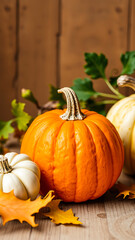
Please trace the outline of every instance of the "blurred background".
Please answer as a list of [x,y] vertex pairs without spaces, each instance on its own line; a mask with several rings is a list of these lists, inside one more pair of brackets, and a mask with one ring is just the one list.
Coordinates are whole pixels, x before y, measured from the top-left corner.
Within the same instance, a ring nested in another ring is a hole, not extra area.
[[[107,70],[107,75],[113,72],[118,73],[121,69],[120,55],[128,51],[135,50],[135,0],[84,0],[0,0],[0,110],[0,120],[7,120],[11,117],[10,107],[12,99],[16,98],[18,100],[24,102],[24,99],[21,98],[21,88],[30,88],[41,104],[47,103],[49,96],[49,84],[59,87],[67,86],[71,86],[74,79],[78,77],[84,77],[85,75],[83,68],[84,63],[84,52],[89,52],[104,53],[109,60],[109,64]],[[94,83],[95,89],[104,92],[109,92],[108,88],[102,81],[96,80]],[[34,105],[27,103],[26,110],[31,114],[35,114],[37,111]],[[129,89],[124,89],[125,93],[128,94]]]

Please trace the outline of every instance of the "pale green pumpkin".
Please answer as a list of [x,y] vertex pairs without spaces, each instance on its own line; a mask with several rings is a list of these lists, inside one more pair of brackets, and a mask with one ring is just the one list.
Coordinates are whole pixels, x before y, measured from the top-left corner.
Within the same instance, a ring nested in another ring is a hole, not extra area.
[[[128,97],[126,97],[115,104],[112,107],[109,111],[107,115],[107,117],[113,124],[116,128],[123,142],[124,146],[125,155],[124,166],[124,171],[129,174],[135,174],[135,94],[133,94]],[[119,86],[125,87],[126,86],[133,88],[135,91],[135,79],[131,77],[124,75],[120,77],[119,77],[117,82]]]

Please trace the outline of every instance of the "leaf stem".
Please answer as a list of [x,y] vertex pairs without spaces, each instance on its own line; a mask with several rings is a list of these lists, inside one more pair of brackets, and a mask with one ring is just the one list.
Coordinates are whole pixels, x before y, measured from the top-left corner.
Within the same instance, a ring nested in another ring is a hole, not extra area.
[[109,98],[118,99],[119,101],[120,97],[112,94],[105,93],[97,92],[97,96],[105,97]]
[[113,93],[119,97],[119,99],[121,99],[125,97],[124,95],[123,95],[112,86],[106,77],[105,76],[104,80],[109,88]]
[[103,100],[105,101],[96,102],[96,105],[109,104],[113,104],[117,102],[117,100]]

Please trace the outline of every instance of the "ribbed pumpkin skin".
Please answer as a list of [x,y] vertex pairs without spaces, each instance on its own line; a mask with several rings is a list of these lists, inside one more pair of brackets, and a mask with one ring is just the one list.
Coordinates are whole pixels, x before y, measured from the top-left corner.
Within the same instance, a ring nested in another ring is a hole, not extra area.
[[124,171],[128,174],[134,175],[135,173],[135,94],[132,95],[121,100],[114,104],[107,114],[107,118],[111,121],[116,128],[123,142],[125,152]]
[[67,202],[81,202],[90,199],[95,199],[104,194],[107,190],[113,186],[120,174],[122,169],[124,160],[123,147],[121,140],[114,126],[102,115],[86,110],[81,111],[87,116],[84,120],[68,121],[62,120],[60,117],[66,110],[53,110],[37,117],[33,122],[27,131],[24,137],[21,148],[21,153],[27,153],[33,161],[37,163],[41,171],[41,192],[44,196],[50,189],[54,190],[57,196]]

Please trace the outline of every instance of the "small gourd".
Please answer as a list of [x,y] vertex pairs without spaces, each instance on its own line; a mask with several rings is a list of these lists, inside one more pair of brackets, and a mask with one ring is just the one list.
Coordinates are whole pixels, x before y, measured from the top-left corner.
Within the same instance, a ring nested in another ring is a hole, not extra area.
[[[135,94],[133,94],[129,96],[122,99],[112,106],[107,115],[107,117],[113,124],[116,128],[123,142],[125,155],[124,164],[124,170],[127,174],[134,175],[135,173]],[[123,75],[118,78],[117,82],[118,86],[125,87],[130,87],[134,89],[135,91],[135,79],[132,77],[125,75]]]
[[123,147],[122,142],[116,130],[109,120],[103,116],[95,112],[82,109],[80,107],[78,99],[75,93],[72,89],[66,87],[58,91],[65,94],[67,101],[67,109],[62,110],[58,109],[47,112],[37,117],[29,127],[22,141],[21,152],[29,155],[33,161],[37,163],[41,172],[41,187],[40,191],[44,195],[50,190],[54,190],[57,197],[62,199],[67,202],[81,202],[90,199],[96,199],[105,193],[115,183],[121,172],[123,165],[124,158],[123,153]]
[[14,192],[15,196],[23,200],[30,198],[33,200],[36,198],[39,192],[40,188],[40,171],[37,165],[32,161],[31,160],[28,155],[24,154],[18,154],[14,152],[11,152],[4,155],[0,155],[0,190],[6,193],[10,192],[10,191],[14,190]]

